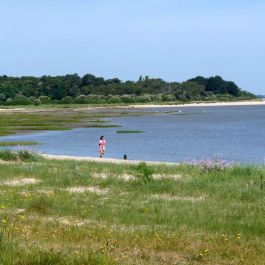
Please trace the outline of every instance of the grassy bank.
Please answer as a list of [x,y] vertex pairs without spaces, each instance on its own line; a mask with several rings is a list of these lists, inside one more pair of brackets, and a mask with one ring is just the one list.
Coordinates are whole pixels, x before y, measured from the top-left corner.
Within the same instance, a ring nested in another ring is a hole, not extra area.
[[39,157],[35,159],[26,159],[25,155],[14,160],[2,161],[0,168],[0,214],[1,218],[0,245],[0,264],[206,264],[264,264],[265,256],[264,250],[265,234],[265,208],[264,203],[265,193],[262,182],[265,175],[265,168],[250,166],[236,166],[222,170],[203,171],[196,167],[181,165],[177,166],[161,165],[149,166],[145,164],[133,165],[124,165],[90,162],[46,160]]
[[105,118],[119,115],[116,113],[111,113],[111,111],[93,111],[93,112],[78,110],[70,109],[66,109],[62,108],[55,111],[51,109],[47,108],[45,109],[22,109],[18,111],[14,111],[10,112],[7,110],[3,112],[0,112],[0,136],[9,135],[19,133],[19,134],[39,131],[54,130],[68,130],[74,128],[99,128],[120,127],[114,124],[109,124]]
[[39,142],[35,142],[31,141],[27,142],[26,141],[14,142],[8,142],[4,141],[6,142],[0,142],[0,146],[26,146],[37,145],[41,144]]

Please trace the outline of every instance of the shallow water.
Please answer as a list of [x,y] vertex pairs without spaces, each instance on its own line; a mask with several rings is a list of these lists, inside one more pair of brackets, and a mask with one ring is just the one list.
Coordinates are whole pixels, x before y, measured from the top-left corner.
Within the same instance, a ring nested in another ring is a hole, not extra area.
[[[107,140],[106,157],[115,158],[122,158],[125,153],[129,159],[163,161],[186,161],[190,159],[196,159],[212,157],[217,154],[221,154],[223,158],[229,161],[252,163],[262,163],[265,156],[265,106],[227,106],[225,107],[210,107],[160,108],[148,110],[150,113],[137,117],[120,117],[112,118],[110,122],[123,126],[123,128],[88,128],[76,129],[69,131],[52,131],[26,135],[21,135],[1,137],[1,141],[37,141],[43,143],[39,147],[39,151],[44,153],[83,156],[98,156],[98,138],[103,134]],[[119,134],[115,132],[118,130],[143,130],[145,133],[123,134]]]

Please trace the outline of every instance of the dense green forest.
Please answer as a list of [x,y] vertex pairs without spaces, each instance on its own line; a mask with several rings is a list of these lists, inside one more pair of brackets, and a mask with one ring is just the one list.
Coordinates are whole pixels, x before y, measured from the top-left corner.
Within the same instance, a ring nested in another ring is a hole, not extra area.
[[105,79],[102,77],[97,77],[91,74],[87,74],[81,77],[77,74],[71,74],[62,76],[50,76],[34,77],[28,76],[16,77],[0,76],[0,104],[5,105],[15,105],[61,103],[63,104],[72,103],[84,104],[89,103],[131,103],[138,102],[142,103],[149,102],[189,101],[236,100],[257,98],[254,94],[241,90],[233,81],[225,81],[222,77],[218,76],[206,78],[200,76],[193,78],[181,83],[177,82],[167,82],[159,78],[152,78],[140,76],[138,81],[126,81],[124,82],[117,78],[109,79]]

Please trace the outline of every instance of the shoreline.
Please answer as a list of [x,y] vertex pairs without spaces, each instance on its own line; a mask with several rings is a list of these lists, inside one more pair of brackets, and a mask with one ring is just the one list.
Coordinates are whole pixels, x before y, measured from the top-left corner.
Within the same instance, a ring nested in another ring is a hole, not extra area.
[[[122,105],[112,106],[114,105],[106,106],[107,105],[101,106],[91,106],[87,105],[78,107],[74,105],[68,108],[67,109],[76,111],[101,109],[131,109],[157,108],[161,108],[194,107],[202,107],[235,106],[256,106],[265,105],[265,99],[261,100],[254,100],[242,101],[220,102],[199,102],[195,103],[173,104],[138,104]],[[49,106],[44,107],[40,106],[40,108],[28,108],[24,107],[6,108],[1,108],[0,106],[0,113],[3,112],[20,112],[22,111],[27,112],[31,112],[33,111],[38,112],[50,110],[50,111],[54,111],[54,109],[49,107]],[[65,109],[64,105],[60,108],[57,108],[57,110],[61,109]]]
[[188,103],[182,104],[162,105],[151,104],[133,105],[129,105],[129,107],[136,108],[157,108],[168,107],[166,108],[175,107],[205,107],[224,106],[250,106],[261,105],[265,105],[265,100],[261,100],[257,101],[242,101],[222,102],[208,102]]
[[81,161],[93,162],[104,163],[123,164],[130,164],[137,165],[140,163],[145,163],[151,165],[179,165],[179,163],[175,162],[176,163],[172,162],[154,161],[134,160],[128,160],[111,158],[107,158],[89,157],[78,156],[60,155],[44,154],[40,154],[40,156],[46,159],[53,160],[62,160]]

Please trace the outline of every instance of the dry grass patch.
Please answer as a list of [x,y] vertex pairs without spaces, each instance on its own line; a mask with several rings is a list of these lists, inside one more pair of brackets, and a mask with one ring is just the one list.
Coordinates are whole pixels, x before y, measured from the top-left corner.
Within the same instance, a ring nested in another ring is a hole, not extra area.
[[182,178],[183,177],[179,174],[173,175],[165,175],[159,174],[155,174],[151,176],[154,177],[152,178],[156,180],[163,179],[171,179],[178,180]]
[[94,178],[106,179],[110,176],[105,173],[96,173],[98,174],[93,174],[93,178]]
[[205,196],[196,197],[180,196],[173,196],[166,194],[156,194],[151,196],[152,199],[162,200],[171,201],[185,201],[196,202],[200,202],[205,200]]
[[21,179],[16,179],[5,181],[1,183],[2,185],[11,186],[18,186],[31,185],[36,184],[42,181],[34,178],[19,178]]
[[78,187],[74,187],[63,189],[66,191],[72,193],[82,193],[89,192],[94,193],[99,195],[103,195],[109,192],[109,189],[100,189],[99,187],[93,186],[88,187],[84,186],[80,186]]
[[[117,175],[117,178],[122,180],[127,181],[134,180],[135,178],[135,176],[128,174],[123,174],[121,175]],[[93,178],[106,179],[110,177],[111,176],[106,173],[98,173],[96,174],[95,175],[94,173]]]
[[34,191],[24,191],[20,192],[20,194],[26,197],[36,193],[38,194],[42,194],[47,195],[49,196],[54,194],[54,191],[52,190],[36,190]]
[[[154,180],[167,179],[179,180],[179,179],[183,178],[183,176],[179,174],[172,175],[154,174],[153,173],[152,177]],[[125,173],[121,175],[117,175],[117,178],[122,180],[127,181],[135,180],[137,177],[133,175],[126,173]],[[110,177],[111,176],[106,173],[98,173],[93,175],[93,178],[106,179]]]
[[10,215],[15,214],[20,214],[26,211],[26,209],[14,208],[9,208],[1,207],[0,212],[0,214],[6,214]]
[[120,175],[119,178],[125,181],[135,180],[136,179],[135,176],[127,174],[122,174],[124,175]]
[[25,164],[23,162],[19,161],[12,161],[4,160],[0,159],[0,164],[10,164],[8,165],[13,164]]

